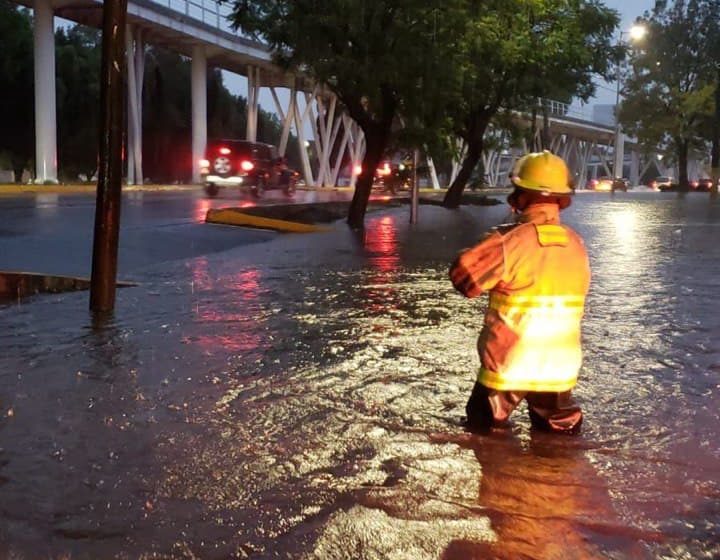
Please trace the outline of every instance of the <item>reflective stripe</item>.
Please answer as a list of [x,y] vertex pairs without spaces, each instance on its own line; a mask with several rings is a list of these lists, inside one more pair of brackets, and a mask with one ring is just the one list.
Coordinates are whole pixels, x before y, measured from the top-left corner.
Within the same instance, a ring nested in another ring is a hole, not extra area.
[[476,380],[480,383],[492,389],[499,390],[529,391],[542,392],[563,392],[571,389],[577,384],[577,372],[562,379],[554,377],[551,379],[514,379],[510,376],[497,373],[480,366]]
[[535,225],[538,237],[538,241],[541,246],[566,246],[569,242],[569,235],[566,229],[560,225],[548,224],[543,224],[539,225]]
[[491,292],[489,304],[490,308],[500,311],[506,311],[519,308],[527,309],[538,308],[583,308],[585,299],[584,295],[507,295]]

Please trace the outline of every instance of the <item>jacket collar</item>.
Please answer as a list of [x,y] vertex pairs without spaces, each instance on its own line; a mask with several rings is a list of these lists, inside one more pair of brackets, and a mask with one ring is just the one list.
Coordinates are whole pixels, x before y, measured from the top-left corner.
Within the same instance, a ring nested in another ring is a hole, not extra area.
[[560,223],[560,219],[559,215],[560,211],[557,204],[549,203],[540,203],[538,204],[533,204],[525,209],[518,218],[518,222],[523,223],[543,224],[548,223],[555,224]]

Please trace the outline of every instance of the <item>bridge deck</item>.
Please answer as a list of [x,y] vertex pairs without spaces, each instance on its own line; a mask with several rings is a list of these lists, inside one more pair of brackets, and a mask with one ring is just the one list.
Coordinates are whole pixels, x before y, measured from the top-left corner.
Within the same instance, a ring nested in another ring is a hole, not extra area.
[[[296,81],[296,77],[273,64],[269,50],[261,43],[240,36],[232,31],[226,17],[228,10],[221,10],[213,0],[167,0],[164,4],[151,0],[128,0],[128,23],[143,29],[145,42],[165,47],[190,57],[194,46],[205,46],[209,64],[246,76],[249,65],[261,68],[261,86],[292,87]],[[102,0],[60,0],[52,3],[56,16],[88,26],[100,28],[102,24]],[[16,2],[29,8],[33,8],[34,0],[16,0]]]

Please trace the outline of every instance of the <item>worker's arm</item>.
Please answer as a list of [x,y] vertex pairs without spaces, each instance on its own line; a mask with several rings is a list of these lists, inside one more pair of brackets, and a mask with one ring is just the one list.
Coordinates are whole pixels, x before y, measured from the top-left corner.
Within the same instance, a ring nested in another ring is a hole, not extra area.
[[489,235],[475,247],[464,251],[459,255],[450,268],[450,278],[455,288],[464,295],[470,298],[478,296],[491,289],[501,280],[505,270],[503,239],[499,233],[495,232]]

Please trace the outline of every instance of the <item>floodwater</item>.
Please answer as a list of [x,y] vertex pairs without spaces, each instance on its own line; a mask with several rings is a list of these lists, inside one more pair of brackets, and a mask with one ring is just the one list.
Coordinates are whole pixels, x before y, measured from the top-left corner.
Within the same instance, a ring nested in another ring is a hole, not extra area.
[[407,207],[369,215],[365,235],[353,234],[341,223],[330,233],[293,236],[143,269],[140,287],[119,290],[116,317],[93,323],[87,313],[87,293],[42,296],[0,311],[0,558],[106,558],[509,559],[695,559],[720,557],[720,264],[720,204],[703,194],[633,193],[578,195],[563,217],[585,237],[594,274],[583,329],[585,360],[576,395],[586,414],[583,435],[573,438],[531,432],[524,406],[514,414],[512,429],[482,436],[465,432],[462,421],[477,362],[474,346],[486,300],[467,301],[455,293],[446,278],[452,256],[506,216],[505,206],[467,208],[457,211],[421,206],[419,226],[407,225]]

